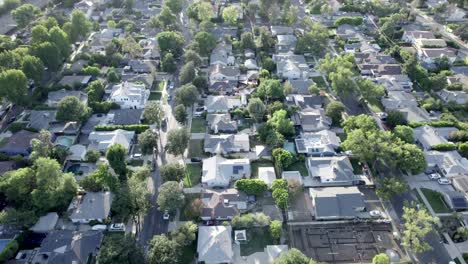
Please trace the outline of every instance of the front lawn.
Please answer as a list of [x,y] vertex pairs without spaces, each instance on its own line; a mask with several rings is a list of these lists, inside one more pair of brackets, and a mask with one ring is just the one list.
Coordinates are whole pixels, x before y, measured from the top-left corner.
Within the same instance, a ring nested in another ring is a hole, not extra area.
[[207,156],[204,153],[204,143],[203,139],[191,139],[189,143],[188,158],[197,157],[202,158]]
[[180,256],[178,260],[178,263],[187,264],[193,263],[193,259],[194,260],[197,248],[197,242],[196,240],[191,244],[183,247],[180,252]]
[[133,159],[135,160],[130,160],[128,163],[129,166],[140,167],[138,166],[143,166],[144,162],[143,160],[139,160]]
[[263,252],[267,245],[274,245],[273,240],[270,234],[268,227],[261,228],[251,228],[246,230],[247,240],[246,242],[240,244],[240,256],[248,256],[256,252]]
[[299,171],[301,175],[301,176],[306,177],[304,176],[309,176],[309,174],[308,170],[304,161],[297,161],[287,168],[283,170],[286,171]]
[[258,178],[258,168],[261,167],[274,167],[274,163],[268,160],[256,160],[258,161],[253,161],[251,164],[251,168],[252,178]]
[[312,77],[312,80],[315,82],[319,89],[320,88],[327,88],[326,82],[325,81],[322,76],[315,76],[317,77]]
[[192,119],[191,128],[191,133],[205,133],[206,131],[206,123],[204,119],[200,118],[194,118]]
[[202,164],[200,163],[189,163],[191,164],[187,164],[186,172],[187,172],[186,176],[184,179],[184,187],[188,188],[198,184],[200,183],[201,179]]
[[449,213],[453,211],[449,208],[448,208],[443,199],[443,197],[441,193],[428,189],[424,188],[420,188],[423,194],[429,202],[431,206],[435,213]]
[[153,101],[157,101],[161,99],[161,92],[151,92],[148,100]]

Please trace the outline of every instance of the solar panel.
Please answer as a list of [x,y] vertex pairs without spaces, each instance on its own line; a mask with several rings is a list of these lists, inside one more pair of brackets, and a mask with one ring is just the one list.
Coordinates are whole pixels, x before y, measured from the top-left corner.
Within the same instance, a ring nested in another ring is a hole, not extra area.
[[452,198],[452,202],[454,206],[454,207],[461,208],[465,208],[467,205],[467,203],[465,199],[460,197],[458,198]]

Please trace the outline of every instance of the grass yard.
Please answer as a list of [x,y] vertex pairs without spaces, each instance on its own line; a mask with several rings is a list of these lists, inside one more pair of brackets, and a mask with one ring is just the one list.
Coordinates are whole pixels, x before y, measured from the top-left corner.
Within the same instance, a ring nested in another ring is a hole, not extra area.
[[202,139],[191,139],[189,143],[188,158],[197,157],[199,157],[202,158],[207,156],[204,153],[204,140]]
[[128,163],[128,165],[136,167],[143,166],[144,162],[143,160],[130,160]]
[[154,90],[157,91],[161,92],[163,90],[165,83],[164,81],[160,82],[159,82],[154,85]]
[[428,189],[424,188],[420,188],[423,194],[429,202],[433,210],[437,213],[448,213],[452,212],[450,208],[448,208],[443,199],[443,197],[441,193]]
[[362,174],[363,170],[362,172],[362,164],[363,163],[359,164],[359,160],[355,159],[356,158],[351,158],[350,161],[353,168],[354,175],[355,174]]
[[189,163],[191,164],[187,164],[187,168],[186,169],[187,174],[185,178],[184,179],[184,187],[188,188],[200,183],[201,179],[202,164],[200,163]]
[[312,77],[312,80],[316,83],[319,88],[327,88],[327,86],[325,81],[322,76],[315,76],[317,77]]
[[251,228],[246,230],[247,239],[246,243],[241,243],[240,248],[240,252],[241,256],[248,256],[256,252],[263,252],[267,245],[273,245],[273,240],[267,227],[263,228]]
[[385,112],[382,105],[380,101],[368,101],[367,103],[369,108],[374,112],[376,113],[381,112]]
[[258,161],[253,161],[251,164],[251,168],[252,178],[258,178],[258,168],[261,167],[274,167],[274,163],[268,160],[256,160]]
[[304,161],[297,161],[287,168],[283,170],[286,171],[299,171],[302,176],[309,176],[309,174],[308,170]]
[[181,250],[179,260],[178,258],[178,263],[184,264],[188,264],[193,263],[193,259],[194,260],[197,248],[197,242],[196,240],[190,245],[184,246]]
[[160,92],[151,92],[148,100],[153,101],[157,101],[161,99],[161,97],[162,93]]
[[192,119],[191,128],[191,133],[205,133],[206,131],[206,123],[204,119],[200,118],[194,118]]

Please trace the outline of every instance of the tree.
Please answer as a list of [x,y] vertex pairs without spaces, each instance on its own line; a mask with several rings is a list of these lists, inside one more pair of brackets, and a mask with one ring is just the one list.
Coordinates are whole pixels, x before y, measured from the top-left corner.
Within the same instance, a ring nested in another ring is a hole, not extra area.
[[294,125],[293,121],[289,118],[288,119],[286,110],[277,110],[279,111],[274,112],[272,117],[267,123],[271,125],[275,130],[284,136],[293,135],[294,133]]
[[34,55],[41,59],[45,66],[47,66],[50,70],[54,71],[58,70],[59,67],[62,61],[61,54],[60,56],[60,51],[56,45],[51,43],[52,42],[44,42],[40,44],[33,47],[33,51]]
[[276,264],[312,264],[315,262],[314,261],[310,259],[302,253],[302,252],[295,248],[292,248],[286,252],[281,254],[273,263]]
[[39,25],[35,25],[31,30],[31,44],[40,44],[40,43],[48,41],[50,37],[49,34],[48,30],[45,26]]
[[260,46],[263,51],[268,51],[273,47],[275,42],[273,38],[270,30],[269,30],[265,27],[261,27],[260,30]]
[[101,247],[99,251],[98,258],[99,263],[106,264],[120,263],[123,264],[135,264],[144,262],[144,253],[142,247],[140,246],[132,235],[123,235],[121,236],[106,236]]
[[145,106],[145,108],[143,112],[143,117],[146,122],[150,124],[156,124],[159,129],[161,127],[161,123],[164,118],[164,112],[160,103],[161,102],[153,101],[149,101]]
[[89,32],[91,28],[91,24],[89,20],[87,19],[85,14],[81,11],[76,9],[71,13],[70,27],[69,32],[67,32],[71,42],[73,43],[82,38],[86,37],[86,36]]
[[86,153],[85,157],[85,161],[89,162],[93,162],[93,163],[97,161],[101,157],[101,153],[99,151],[95,150],[88,150]]
[[398,125],[394,128],[393,133],[394,135],[400,139],[407,143],[414,143],[413,130],[411,127],[403,125]]
[[190,245],[195,241],[197,233],[198,228],[197,224],[193,223],[192,221],[188,221],[176,229],[175,229],[170,232],[170,236],[172,240],[177,242],[180,246],[186,246]]
[[139,43],[138,44],[132,36],[128,36],[124,39],[123,39],[121,44],[122,46],[122,52],[127,53],[131,56],[129,57],[132,58],[139,56],[143,53],[143,50]]
[[415,175],[421,173],[426,169],[427,165],[425,158],[424,152],[414,144],[409,144],[407,143],[400,146],[396,145],[393,147],[401,153],[396,157],[398,164],[399,168],[405,171],[408,171]]
[[406,183],[403,179],[395,177],[385,177],[379,181],[379,184],[376,190],[376,194],[381,198],[384,200],[388,200],[392,198],[393,196],[401,194],[407,191],[408,187]]
[[12,17],[20,28],[24,28],[25,27],[34,20],[41,15],[41,12],[39,8],[33,5],[29,4],[23,4],[11,12]]
[[216,40],[212,33],[204,32],[200,32],[195,35],[194,39],[198,45],[199,50],[201,56],[208,56],[211,52],[216,46]]
[[20,70],[13,69],[9,69],[0,73],[0,95],[8,100],[13,103],[21,105],[26,105],[28,102],[28,96],[27,92],[28,88],[27,79],[24,73]]
[[57,26],[53,26],[49,31],[49,41],[55,45],[58,49],[62,58],[65,58],[69,56],[70,52],[70,47],[69,36],[61,29]]
[[238,215],[236,216],[232,219],[231,224],[234,228],[239,229],[257,227],[269,226],[271,220],[269,216],[268,216],[263,213],[246,213],[248,214]]
[[150,155],[154,153],[154,149],[157,149],[157,145],[158,135],[153,130],[149,129],[138,135],[138,137],[139,146],[140,146],[142,154],[146,155]]
[[181,164],[177,163],[173,163],[171,164],[165,164],[160,167],[160,174],[163,181],[174,181],[178,182],[185,177],[185,169]]
[[311,95],[315,95],[316,96],[320,95],[320,90],[316,84],[313,84],[315,85],[310,85],[312,86],[308,87],[308,90]]
[[109,170],[109,166],[103,163],[99,163],[97,170],[90,174],[86,176],[80,181],[80,185],[87,191],[96,192],[100,191],[107,190],[115,192],[118,186],[117,178],[112,175]]
[[183,36],[180,32],[170,31],[165,31],[157,34],[156,38],[161,52],[163,54],[165,54],[169,52],[173,54],[175,57],[180,57],[183,53],[183,48],[185,41],[184,37]]
[[277,80],[267,79],[262,81],[257,90],[257,94],[260,98],[265,99],[281,99],[284,97],[284,93],[283,88],[279,80]]
[[185,84],[177,89],[174,93],[175,100],[177,104],[182,104],[185,106],[189,107],[193,105],[198,99],[198,91],[196,87],[192,84]]
[[277,241],[281,238],[282,230],[282,225],[281,221],[277,220],[272,220],[270,224],[270,227],[269,227],[272,238]]
[[53,146],[52,142],[51,141],[51,135],[49,131],[45,130],[41,130],[38,138],[33,138],[30,143],[31,145],[32,151],[29,157],[31,161],[33,161],[40,157],[48,157],[51,153]]
[[229,7],[225,7],[222,12],[222,17],[224,21],[232,25],[235,25],[237,22],[238,16],[239,16],[237,8],[234,6],[227,6]]
[[362,97],[366,100],[372,102],[378,101],[385,93],[385,89],[382,85],[378,85],[369,79],[358,79],[357,84],[358,84],[358,88],[360,92]]
[[179,129],[174,129],[169,131],[167,136],[167,140],[166,149],[168,153],[178,156],[182,156],[185,151],[186,147],[187,148],[190,137],[186,128],[177,128]]
[[182,104],[180,104],[176,106],[174,110],[174,116],[177,121],[182,124],[184,124],[186,122],[187,118],[187,114],[185,106]]
[[181,84],[185,84],[190,83],[194,80],[196,76],[195,65],[193,62],[187,62],[181,69],[181,70],[179,74],[179,80]]
[[172,53],[166,53],[163,57],[161,63],[161,67],[162,71],[169,73],[173,73],[175,72],[177,68],[174,57]]
[[458,146],[458,150],[461,156],[465,157],[463,158],[468,158],[468,142],[463,142],[465,143],[460,143]]
[[316,56],[321,56],[327,48],[329,41],[328,29],[319,23],[312,23],[310,30],[297,40],[295,51],[298,53],[311,53]]
[[109,164],[115,172],[116,173],[121,176],[121,178],[125,177],[126,173],[126,160],[127,150],[122,145],[118,144],[113,144],[112,146],[108,147],[106,154],[106,159],[108,160]]
[[427,234],[433,230],[433,224],[438,223],[438,218],[430,215],[426,209],[417,209],[413,207],[408,206],[404,206],[403,209],[404,228],[402,240],[402,245],[406,247],[411,249],[415,253],[421,253],[431,249],[431,246],[426,242],[425,238]]
[[0,181],[0,188],[1,192],[5,195],[7,201],[17,205],[17,207],[30,208],[32,205],[32,201],[31,192],[34,190],[35,182],[36,181],[34,172],[32,168],[21,168],[21,169],[9,171],[5,173],[2,177],[2,181]]
[[268,188],[267,184],[263,181],[258,179],[240,179],[235,182],[235,188],[236,188],[250,195],[260,195],[264,193]]
[[183,0],[167,0],[169,1],[165,1],[165,5],[169,7],[172,11],[172,12],[176,14],[181,12],[182,10],[183,4]]
[[282,172],[283,169],[289,167],[294,161],[294,157],[290,152],[285,149],[281,148],[277,148],[273,150],[272,154],[274,163],[275,163],[275,167],[280,171],[278,172]]
[[344,121],[343,123],[343,127],[344,131],[348,134],[354,130],[361,129],[365,131],[377,130],[378,128],[377,124],[375,120],[372,116],[362,114],[355,116],[351,116]]
[[342,114],[345,110],[345,109],[344,105],[340,102],[336,101],[333,101],[327,104],[325,114],[331,118],[334,125],[339,125],[342,119]]
[[207,20],[203,20],[205,21],[200,22],[199,26],[199,30],[202,31],[210,32],[211,31],[214,29],[215,25],[213,22]]
[[333,87],[334,92],[341,96],[346,96],[353,93],[355,89],[356,88],[352,79],[353,73],[350,69],[339,66],[336,72],[331,72],[329,75],[329,80],[330,78],[332,89]]
[[192,50],[188,50],[184,53],[183,57],[186,64],[189,62],[193,62],[193,64],[197,67],[201,65],[202,61],[202,60],[199,54],[196,52]]
[[38,58],[34,56],[28,55],[23,58],[22,66],[22,70],[25,75],[30,79],[34,80],[38,85],[42,79],[44,71],[44,65],[42,61]]
[[114,68],[110,68],[107,73],[107,81],[111,83],[116,83],[120,81],[120,77],[118,73],[116,72]]
[[256,48],[256,46],[253,34],[250,32],[245,32],[241,34],[241,45],[243,49],[250,49],[255,50]]
[[88,112],[88,110],[84,104],[80,102],[80,101],[77,97],[73,96],[68,96],[60,100],[57,106],[57,108],[56,119],[60,121],[78,121],[83,120],[83,118],[87,116]]
[[450,69],[451,63],[448,57],[446,56],[441,56],[443,57],[438,57],[434,59],[434,63],[438,72]]
[[167,30],[174,29],[176,26],[176,22],[177,18],[173,12],[166,6],[164,6],[162,10],[157,17],[158,24],[164,29],[169,29]]
[[205,22],[210,20],[213,16],[213,9],[211,4],[207,2],[201,1],[200,2],[196,2],[190,5],[187,9],[187,15],[192,19],[196,19],[194,20]]
[[105,92],[105,88],[103,84],[100,80],[95,80],[88,84],[88,85],[85,90],[88,96],[88,103],[99,102],[100,102]]
[[388,111],[386,119],[385,118],[386,123],[392,127],[395,127],[401,125],[405,125],[407,124],[406,119],[403,113],[399,111],[395,110],[391,111]]
[[247,104],[247,109],[251,117],[258,123],[262,121],[265,114],[266,108],[263,102],[258,98],[252,98],[251,100],[250,98],[248,105]]
[[161,211],[167,210],[173,213],[177,209],[182,207],[185,201],[185,198],[183,193],[179,186],[179,183],[175,181],[167,181],[160,186],[158,190],[159,192],[157,199],[157,203]]
[[85,75],[90,75],[94,77],[96,77],[100,75],[101,74],[101,70],[97,67],[93,66],[87,66],[81,70],[81,73]]
[[439,91],[446,88],[448,85],[447,80],[447,76],[444,74],[440,73],[429,77],[430,89],[434,91]]
[[290,26],[296,23],[298,19],[298,15],[299,9],[297,6],[291,6],[284,10],[283,19],[283,20],[285,24]]
[[152,238],[149,243],[150,245],[150,249],[146,258],[147,263],[152,264],[174,264],[178,263],[179,251],[179,246],[176,241],[170,240],[166,235],[157,235]]
[[380,254],[375,255],[372,260],[372,263],[375,264],[390,264],[390,259],[388,255],[384,253],[380,253]]
[[199,91],[206,91],[208,88],[208,81],[207,77],[200,75],[198,75],[192,82],[192,83],[198,90]]

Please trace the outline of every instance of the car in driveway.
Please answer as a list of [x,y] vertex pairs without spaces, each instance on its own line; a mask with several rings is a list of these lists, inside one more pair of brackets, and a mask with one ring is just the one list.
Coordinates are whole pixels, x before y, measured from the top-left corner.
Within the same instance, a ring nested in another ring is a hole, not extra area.
[[122,223],[114,223],[109,226],[109,231],[114,232],[124,232],[125,230],[125,225]]
[[430,173],[432,174],[428,174],[429,179],[433,180],[437,180],[441,178],[441,176],[437,173]]
[[369,212],[370,216],[374,218],[384,218],[386,217],[384,213],[378,210],[373,210]]
[[379,112],[375,114],[380,118],[378,119],[385,120],[387,118],[388,114],[384,112]]
[[168,210],[165,210],[163,215],[163,219],[165,220],[169,220],[170,216]]
[[202,107],[197,107],[195,110],[194,117],[201,117],[202,115],[205,111],[206,110],[204,106]]
[[452,182],[448,179],[444,178],[440,178],[439,180],[438,178],[438,183],[442,185],[450,185],[451,183]]
[[203,160],[199,157],[193,157],[189,160],[192,162],[200,162]]

